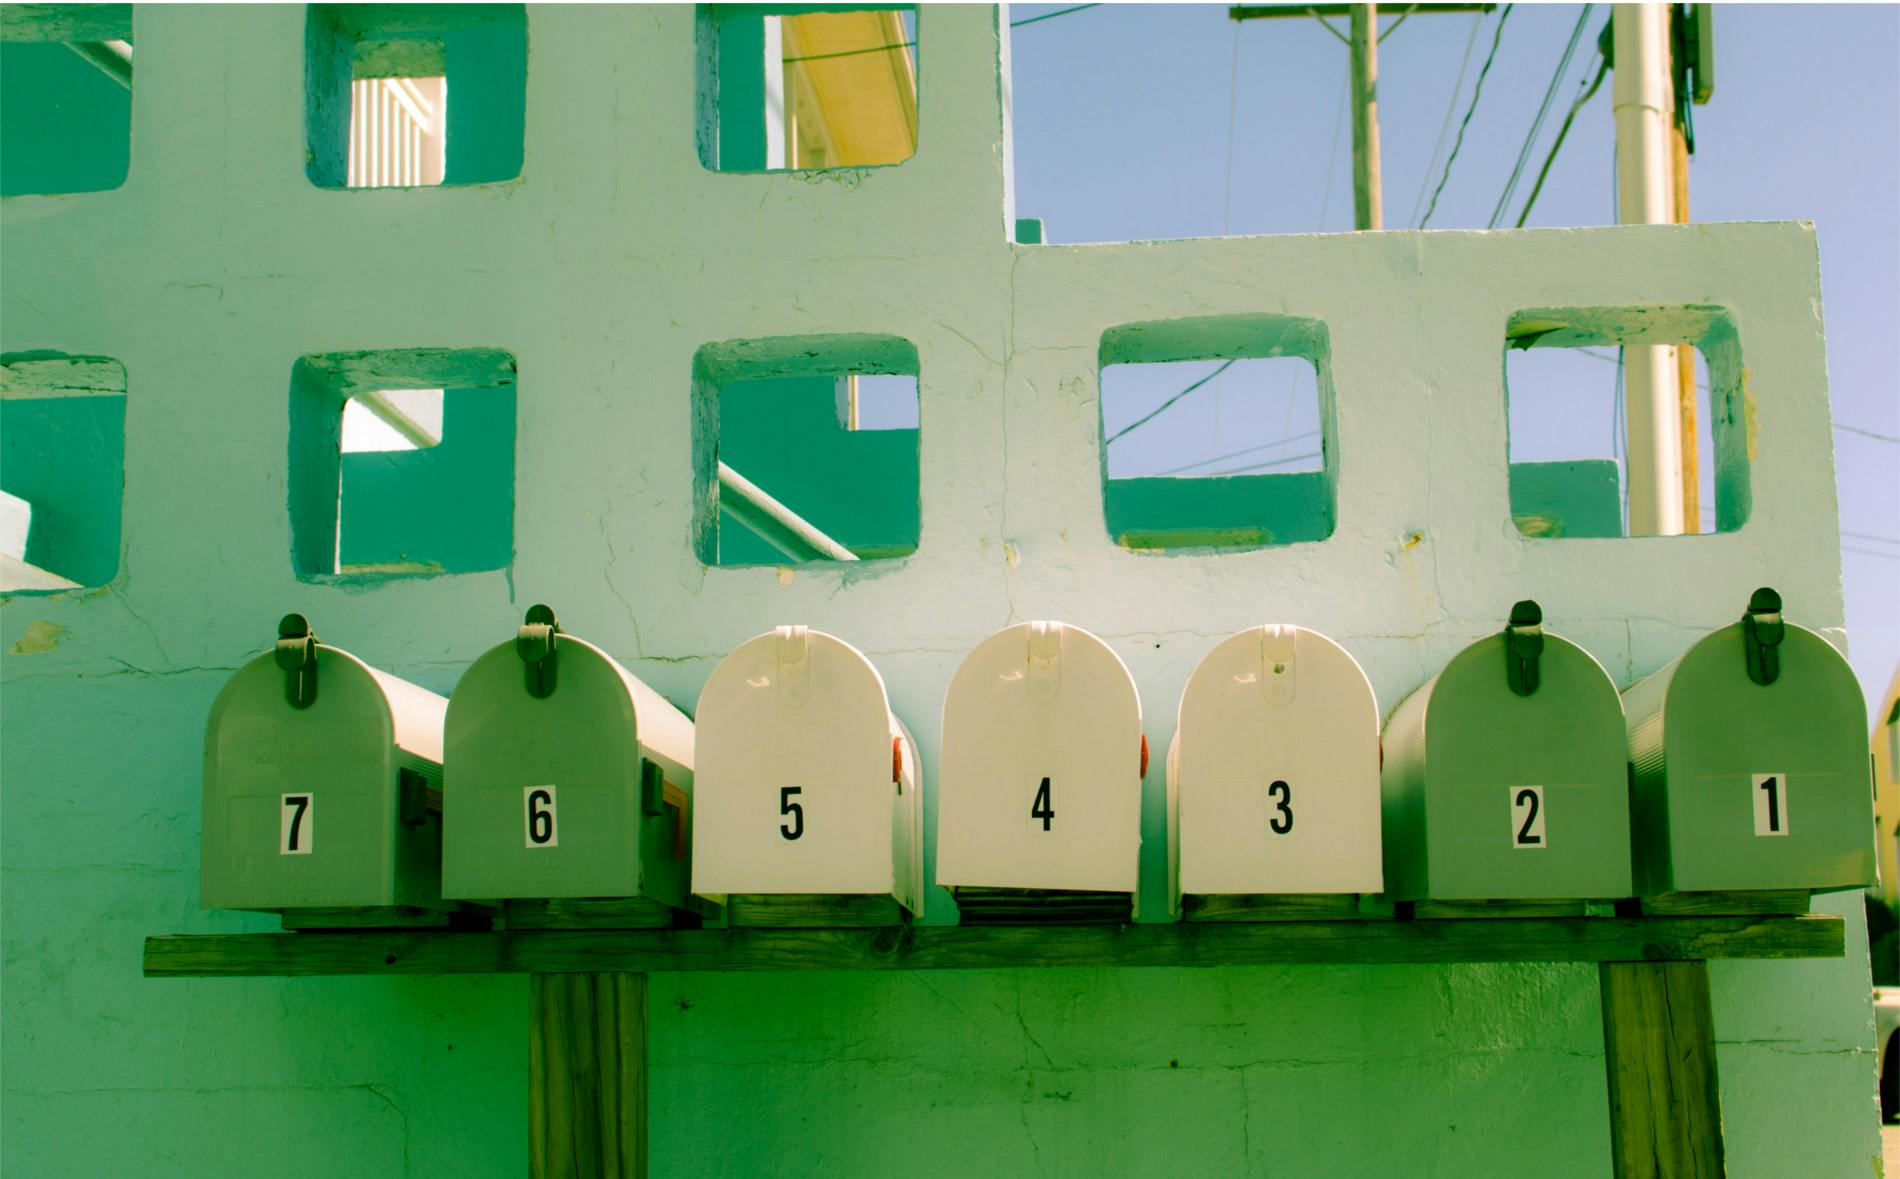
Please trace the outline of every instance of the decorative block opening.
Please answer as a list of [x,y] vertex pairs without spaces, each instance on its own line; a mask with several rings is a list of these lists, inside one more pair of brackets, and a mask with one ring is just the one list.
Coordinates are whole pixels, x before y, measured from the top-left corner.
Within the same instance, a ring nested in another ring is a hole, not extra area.
[[107,585],[118,575],[124,490],[125,370],[116,360],[48,352],[23,352],[0,355],[0,593],[62,590]]
[[[1542,538],[1595,538],[1736,531],[1746,523],[1751,508],[1750,469],[1753,444],[1744,409],[1739,342],[1727,312],[1710,306],[1524,310],[1512,317],[1507,328],[1504,364],[1508,422],[1509,489],[1512,518],[1521,535]],[[1643,448],[1645,431],[1671,460],[1672,474],[1665,480],[1660,531],[1640,512],[1632,528],[1630,444]],[[1629,421],[1629,383],[1648,379],[1664,390],[1670,406],[1657,424]]]
[[719,5],[700,5],[699,145],[702,163],[711,170],[744,172],[886,166],[900,163],[915,154],[918,137],[917,11],[914,6]]
[[716,566],[777,565],[900,558],[915,551],[920,535],[918,357],[914,345],[896,336],[842,335],[726,342],[702,347],[695,357],[693,387],[694,547],[704,564]]
[[1325,326],[1317,320],[1280,316],[1220,316],[1120,326],[1104,333],[1100,347],[1103,492],[1108,531],[1117,544],[1136,551],[1254,548],[1323,540],[1334,532],[1336,504],[1335,414]]
[[132,17],[130,5],[8,5],[0,24],[0,196],[82,193],[115,189],[124,184],[129,168],[133,74]]
[[491,5],[310,5],[306,21],[306,169],[311,182],[322,187],[397,187],[476,184],[510,180],[520,175],[524,152],[527,39],[525,7],[517,4]]
[[293,568],[304,580],[477,572],[505,568],[513,559],[516,397],[514,356],[498,349],[418,349],[306,355],[292,366],[289,497]]

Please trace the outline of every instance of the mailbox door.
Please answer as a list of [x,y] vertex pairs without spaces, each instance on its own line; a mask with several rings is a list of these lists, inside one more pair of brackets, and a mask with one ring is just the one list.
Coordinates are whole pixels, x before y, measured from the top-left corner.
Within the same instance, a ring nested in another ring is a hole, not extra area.
[[1507,684],[1503,637],[1492,636],[1466,647],[1438,676],[1430,692],[1424,729],[1428,887],[1432,899],[1595,899],[1631,895],[1630,835],[1625,732],[1620,698],[1603,668],[1584,649],[1546,632],[1537,689],[1529,697],[1516,695]]
[[308,708],[293,708],[286,696],[284,674],[269,653],[254,659],[233,675],[214,702],[208,725],[204,773],[201,896],[206,907],[267,910],[320,907],[369,907],[416,902],[398,895],[395,862],[398,789],[393,727],[385,697],[366,667],[349,654],[320,644],[316,650],[318,692]]
[[1137,886],[1141,792],[1141,715],[1135,684],[1119,657],[1095,636],[1072,626],[1025,623],[992,634],[967,657],[952,679],[944,705],[939,806],[938,879],[942,885],[1134,892]]
[[893,780],[891,716],[882,679],[866,658],[843,640],[816,631],[787,627],[745,642],[723,660],[706,683],[696,713],[698,739],[692,888],[707,897],[735,893],[892,894],[896,888],[892,841],[897,785]]
[[1770,685],[1757,684],[1747,676],[1742,628],[1738,623],[1715,632],[1686,653],[1668,684],[1664,715],[1671,885],[1679,891],[1858,887],[1874,884],[1872,783],[1865,742],[1865,702],[1850,666],[1821,635],[1789,624],[1779,648],[1779,674]]
[[1260,627],[1223,640],[1196,668],[1183,693],[1172,769],[1176,777],[1180,891],[1191,894],[1378,892],[1383,887],[1380,838],[1379,719],[1373,691],[1362,670],[1344,649],[1324,636],[1298,627]]
[[[656,843],[648,852],[661,864],[684,857],[683,830],[664,816],[643,816],[641,804],[641,749],[633,701],[618,665],[596,647],[564,634],[559,639],[556,690],[539,699],[527,691],[525,667],[511,642],[488,651],[465,674],[449,702],[446,749],[444,885],[447,896],[468,899],[640,896],[662,890],[642,889],[642,839]],[[681,896],[655,898],[677,904]]]

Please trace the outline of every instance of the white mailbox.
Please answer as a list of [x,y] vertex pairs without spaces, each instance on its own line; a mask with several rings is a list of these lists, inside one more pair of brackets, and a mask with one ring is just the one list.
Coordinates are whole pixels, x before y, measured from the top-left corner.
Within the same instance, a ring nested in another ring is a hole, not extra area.
[[922,804],[915,743],[890,709],[882,677],[864,655],[844,640],[801,626],[786,626],[743,643],[720,662],[703,688],[697,710],[698,756],[692,887],[697,894],[717,900],[741,893],[888,896],[915,914],[922,908]]
[[[1185,686],[1167,768],[1172,906],[1179,913],[1184,895],[1213,912],[1209,899],[1272,894],[1371,894],[1383,889],[1378,709],[1370,682],[1352,656],[1326,636],[1295,626],[1268,625],[1243,631],[1221,642],[1200,662]],[[1356,897],[1340,895],[1341,908],[1356,908]]]
[[937,872],[939,884],[958,890],[966,921],[972,916],[972,890],[1050,890],[1125,896],[1137,894],[1142,782],[1147,758],[1138,693],[1129,671],[1113,650],[1085,629],[1040,620],[1011,626],[984,639],[961,664],[948,687],[943,713]]

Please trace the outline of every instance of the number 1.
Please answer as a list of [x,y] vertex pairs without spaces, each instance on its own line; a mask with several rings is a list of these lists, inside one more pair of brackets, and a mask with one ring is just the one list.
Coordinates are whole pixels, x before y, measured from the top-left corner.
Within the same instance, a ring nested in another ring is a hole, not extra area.
[[1785,836],[1788,832],[1786,774],[1756,774],[1751,776],[1754,801],[1755,835],[1760,836]]
[[309,793],[286,793],[281,796],[280,825],[280,854],[293,855],[310,854],[314,837],[313,796]]

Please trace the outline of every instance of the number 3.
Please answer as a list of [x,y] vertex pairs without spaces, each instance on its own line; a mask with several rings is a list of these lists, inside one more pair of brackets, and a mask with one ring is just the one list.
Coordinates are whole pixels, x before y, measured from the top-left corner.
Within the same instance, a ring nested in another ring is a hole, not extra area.
[[1291,793],[1289,784],[1283,780],[1275,780],[1268,786],[1267,795],[1270,801],[1274,801],[1278,814],[1269,816],[1269,828],[1274,834],[1285,835],[1293,829],[1294,817],[1291,808]]

